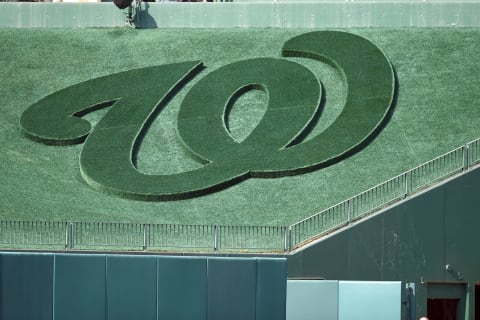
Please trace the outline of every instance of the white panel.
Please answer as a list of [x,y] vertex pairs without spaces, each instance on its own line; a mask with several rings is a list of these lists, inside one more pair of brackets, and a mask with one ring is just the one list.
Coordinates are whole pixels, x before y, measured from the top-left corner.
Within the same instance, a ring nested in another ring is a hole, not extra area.
[[338,281],[314,280],[287,280],[287,294],[286,317],[287,320],[336,320],[338,312]]
[[386,282],[364,281],[339,281],[339,305],[338,320],[401,320],[401,282]]

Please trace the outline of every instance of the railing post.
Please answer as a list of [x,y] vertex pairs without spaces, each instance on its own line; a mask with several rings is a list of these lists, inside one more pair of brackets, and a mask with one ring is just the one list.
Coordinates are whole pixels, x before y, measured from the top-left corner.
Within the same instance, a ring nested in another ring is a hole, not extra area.
[[69,245],[70,241],[69,242],[70,234],[70,224],[68,223],[66,223],[65,228],[65,250],[68,250],[69,249]]
[[462,148],[463,152],[463,166],[462,171],[466,171],[468,170],[470,166],[469,155],[469,144],[467,144]]
[[218,225],[215,225],[213,226],[214,230],[214,247],[213,245],[214,252],[217,252],[218,250]]
[[405,176],[404,181],[405,179],[405,187],[404,198],[405,198],[409,195],[410,189],[409,184],[410,186],[410,181],[411,177],[410,172],[412,171],[408,171],[403,175]]
[[147,251],[148,245],[148,238],[149,240],[148,233],[149,225],[145,224],[143,226],[143,250],[146,251]]
[[288,228],[288,251],[291,251],[293,248],[293,240],[294,242],[293,235],[293,229],[291,224]]
[[71,223],[67,223],[66,234],[66,245],[65,245],[67,250],[71,250],[74,249],[75,245],[75,230],[74,223],[70,222]]
[[289,250],[289,238],[288,234],[289,228],[287,227],[283,227],[284,231],[284,252],[290,251]]
[[352,220],[352,198],[350,198],[347,202],[347,214],[348,224],[350,224]]

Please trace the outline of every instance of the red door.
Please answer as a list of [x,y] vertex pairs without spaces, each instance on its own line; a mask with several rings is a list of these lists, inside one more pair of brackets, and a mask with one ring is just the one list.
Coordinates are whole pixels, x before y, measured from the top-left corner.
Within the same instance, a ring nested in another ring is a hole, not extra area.
[[447,299],[429,298],[427,301],[427,316],[429,320],[457,320],[457,308],[459,299]]

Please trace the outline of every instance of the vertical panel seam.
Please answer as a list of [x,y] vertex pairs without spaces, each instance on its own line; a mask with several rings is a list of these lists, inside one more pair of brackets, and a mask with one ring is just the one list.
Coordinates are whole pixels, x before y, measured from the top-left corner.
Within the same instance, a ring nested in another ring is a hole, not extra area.
[[57,255],[55,254],[53,254],[53,264],[52,287],[52,320],[55,320],[55,303],[56,281],[56,259]]
[[156,319],[159,320],[159,284],[159,259],[161,258],[157,257],[156,258],[156,296]]
[[105,311],[104,309],[105,315],[105,320],[108,320],[108,281],[108,262],[107,255],[105,255],[105,265],[104,269],[105,289]]
[[259,296],[259,284],[260,286],[258,279],[258,266],[259,262],[258,258],[255,258],[255,291],[254,308],[255,312],[254,315],[254,319],[256,320],[257,318],[258,309],[257,308]]
[[335,320],[338,320],[340,317],[340,281],[336,281],[337,291],[337,305],[336,303],[337,311],[337,319]]
[[385,242],[385,215],[382,215],[381,222],[382,220],[381,238],[382,236],[381,243],[381,267],[380,265],[381,271],[380,269],[381,280],[384,281],[384,266]]
[[209,318],[209,297],[208,293],[209,277],[209,264],[210,258],[207,257],[205,260],[206,260],[206,273],[205,277],[206,281],[205,290],[205,301],[206,305],[205,310],[205,319],[208,320]]
[[444,280],[446,280],[447,276],[447,271],[445,267],[448,262],[447,261],[447,247],[446,249],[447,243],[447,188],[444,188],[443,193],[443,222],[443,263],[444,261],[443,266]]

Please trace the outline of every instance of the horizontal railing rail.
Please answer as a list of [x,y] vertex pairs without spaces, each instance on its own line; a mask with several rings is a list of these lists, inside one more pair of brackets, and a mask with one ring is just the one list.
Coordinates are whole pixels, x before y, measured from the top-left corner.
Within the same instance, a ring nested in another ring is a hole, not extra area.
[[288,252],[324,235],[348,225],[373,213],[452,176],[463,172],[480,163],[480,138],[403,173],[322,211],[289,226],[244,226],[151,224],[131,223],[65,222],[23,221],[0,221],[0,248],[9,249],[32,249],[129,251],[138,250],[167,251],[230,252]]

